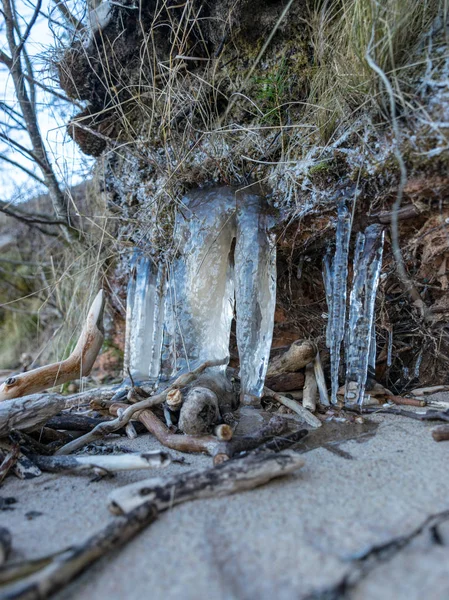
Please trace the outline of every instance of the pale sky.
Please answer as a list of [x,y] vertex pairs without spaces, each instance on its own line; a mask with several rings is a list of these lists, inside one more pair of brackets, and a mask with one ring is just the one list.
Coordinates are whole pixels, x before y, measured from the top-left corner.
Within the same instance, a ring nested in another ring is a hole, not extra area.
[[[42,135],[46,143],[48,152],[60,181],[69,186],[74,185],[88,177],[93,161],[81,153],[66,132],[66,123],[78,110],[70,104],[57,100],[56,105],[51,95],[37,88],[37,101],[39,108],[39,122]],[[54,87],[50,61],[53,57],[58,43],[55,37],[61,34],[53,25],[51,30],[49,20],[41,16],[35,24],[26,46],[33,63],[35,78],[50,87]],[[38,184],[19,169],[0,161],[0,201],[20,201],[41,191]],[[0,64],[0,101],[15,106],[14,87],[5,67]],[[8,148],[4,142],[0,141],[0,153],[7,151],[9,157],[39,174],[39,170],[12,148]],[[27,19],[33,12],[34,1],[16,0],[17,12]],[[59,14],[50,0],[43,0],[42,12],[52,14],[54,18],[60,20]],[[0,22],[0,48],[9,55],[3,24]],[[14,138],[24,146],[31,147],[26,135],[16,131]],[[24,20],[22,32],[26,25]]]

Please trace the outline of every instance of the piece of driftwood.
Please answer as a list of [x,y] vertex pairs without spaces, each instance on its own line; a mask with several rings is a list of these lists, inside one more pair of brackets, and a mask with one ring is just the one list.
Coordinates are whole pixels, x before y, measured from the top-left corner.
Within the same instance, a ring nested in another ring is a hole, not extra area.
[[191,388],[185,396],[184,400],[180,409],[178,424],[178,428],[185,433],[189,435],[206,435],[212,432],[216,424],[219,423],[221,418],[219,410],[218,397],[211,389],[201,386],[196,386]]
[[8,400],[0,403],[0,437],[7,436],[11,430],[17,430],[30,431],[46,423],[50,418],[59,413],[62,409],[66,407],[66,398],[57,394],[36,394],[13,400]]
[[286,475],[296,471],[304,465],[304,461],[297,453],[290,451],[282,453],[252,453],[238,460],[227,461],[213,468],[185,472],[166,479],[156,478],[148,479],[113,490],[109,496],[110,510],[116,514],[127,513],[135,509],[144,503],[150,501],[161,511],[186,501],[223,496],[250,489],[260,486],[275,478]]
[[19,457],[20,452],[20,448],[18,444],[14,444],[5,454],[0,453],[0,458],[1,462],[0,467],[0,485],[9,472],[15,465]]
[[449,409],[442,411],[431,409],[424,411],[415,411],[397,408],[395,407],[382,408],[372,407],[358,407],[345,406],[345,411],[367,414],[374,414],[379,413],[390,414],[399,416],[403,416],[417,420],[424,421],[431,421],[440,420],[449,422]]
[[79,339],[71,355],[65,360],[45,366],[10,377],[0,386],[0,402],[36,393],[45,389],[54,387],[89,374],[104,340],[102,321],[104,302],[104,295],[101,289],[95,299],[88,314],[87,319]]
[[[218,444],[218,440],[213,436],[192,436],[172,433],[168,427],[149,409],[145,409],[138,413],[138,419],[153,436],[162,444],[168,448],[182,452],[193,453],[203,453],[213,456]],[[116,414],[119,408],[127,405],[121,405],[117,403],[111,407],[111,414]]]
[[[17,581],[2,589],[1,600],[42,600],[48,597],[73,579],[85,569],[108,552],[121,546],[130,540],[141,530],[156,520],[158,513],[156,508],[152,503],[148,502],[143,504],[127,515],[118,517],[98,533],[93,535],[80,544],[72,546],[52,556],[32,561],[23,561],[19,564],[15,563],[0,570],[0,580],[7,581],[18,574],[28,572],[28,576],[22,581]],[[8,571],[12,572],[10,577]]]
[[222,463],[242,452],[246,452],[255,449],[275,437],[280,436],[286,432],[289,428],[288,422],[280,416],[273,416],[268,423],[258,430],[250,434],[242,436],[235,436],[230,440],[219,444],[214,453],[214,464],[217,465]]
[[166,402],[167,406],[173,411],[180,410],[183,402],[183,396],[181,390],[177,389],[167,392]]
[[61,472],[84,472],[88,471],[112,473],[122,471],[148,469],[159,469],[168,466],[171,462],[171,457],[167,452],[159,451],[151,451],[142,453],[127,453],[119,455],[99,455],[55,456],[29,455],[30,459],[43,471],[56,473]]
[[159,394],[144,399],[132,405],[127,407],[123,413],[115,419],[106,423],[102,423],[89,432],[59,449],[56,454],[69,454],[82,447],[86,444],[103,437],[109,433],[113,433],[128,423],[135,414],[142,410],[163,404],[165,402],[167,394],[172,390],[185,387],[194,381],[207,368],[220,365],[225,364],[226,359],[216,361],[207,361],[191,372],[182,374],[165,390]]
[[[40,476],[42,473],[38,467],[19,449],[16,459],[10,470],[14,475],[20,479],[31,479]],[[3,456],[11,452],[13,445],[4,441],[0,441],[0,455]]]
[[294,372],[290,373],[282,373],[271,377],[267,377],[265,381],[266,386],[274,391],[281,392],[286,392],[294,390],[301,389],[304,385],[305,378],[304,377],[304,373],[300,372]]
[[12,546],[12,537],[10,531],[4,527],[0,527],[0,565],[3,565],[6,561],[10,553]]
[[275,392],[265,387],[263,392],[263,396],[271,398],[276,401],[290,409],[300,416],[302,420],[314,428],[318,428],[322,426],[321,421],[316,417],[308,410],[296,401],[281,394]]
[[435,427],[432,431],[432,436],[434,440],[438,442],[442,441],[446,441],[449,440],[449,425],[442,425]]
[[330,406],[330,404],[328,392],[323,369],[319,352],[317,352],[313,362],[315,377],[317,383],[319,395],[319,401],[321,405],[326,407]]
[[[275,357],[270,361],[267,372],[267,379],[286,373],[293,373],[304,367],[315,358],[317,351],[316,345],[311,341],[298,340],[292,343],[288,350],[280,355]],[[298,388],[290,388],[294,390]]]
[[409,392],[415,396],[423,396],[436,393],[438,392],[449,391],[449,386],[445,385],[439,385],[435,386],[421,388],[417,388]]
[[399,396],[392,395],[388,395],[385,399],[389,402],[391,402],[397,405],[405,405],[419,407],[423,407],[427,405],[426,401],[421,399],[411,398],[407,398]]
[[303,398],[302,403],[303,407],[315,413],[318,394],[318,389],[316,380],[314,372],[314,367],[313,362],[307,365],[305,369],[305,380],[303,392]]
[[80,544],[72,546],[52,556],[8,565],[0,569],[0,581],[4,584],[21,575],[28,575],[24,581],[17,581],[2,589],[1,600],[43,600],[61,588],[101,557],[123,545],[130,540],[141,530],[155,521],[159,512],[170,509],[175,505],[183,502],[210,497],[220,497],[256,488],[274,479],[294,472],[303,466],[304,461],[298,454],[290,452],[276,454],[268,454],[250,455],[237,461],[230,461],[218,467],[185,473],[166,479],[151,479],[117,489],[110,497],[110,508],[114,514],[119,514],[109,525]]

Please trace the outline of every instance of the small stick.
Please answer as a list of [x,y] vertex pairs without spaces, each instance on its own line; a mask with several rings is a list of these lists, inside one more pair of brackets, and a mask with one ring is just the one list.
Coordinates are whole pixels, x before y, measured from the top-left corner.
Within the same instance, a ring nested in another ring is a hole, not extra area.
[[273,391],[265,387],[264,386],[263,394],[265,397],[269,397],[273,399],[287,407],[293,411],[300,416],[302,420],[314,428],[318,428],[322,426],[321,421],[316,417],[308,410],[301,405],[296,401]]
[[138,402],[126,408],[123,414],[115,419],[106,423],[101,423],[90,432],[67,444],[58,450],[55,454],[69,454],[89,443],[95,440],[102,438],[107,434],[115,431],[128,423],[135,414],[144,409],[150,408],[164,403],[168,394],[171,390],[178,389],[186,386],[196,379],[206,368],[224,364],[228,361],[224,359],[219,361],[208,361],[199,366],[197,369],[189,373],[181,374],[172,385],[161,393]]
[[438,442],[442,441],[446,441],[449,440],[449,425],[442,425],[435,427],[432,431],[432,436],[434,440]]
[[94,456],[90,455],[64,456],[52,456],[30,455],[30,459],[43,471],[52,472],[71,472],[99,471],[113,472],[135,470],[161,468],[168,466],[171,462],[171,457],[167,452],[157,451],[152,452],[138,453],[128,453],[121,455],[104,455]]
[[319,352],[318,351],[313,362],[314,368],[315,378],[317,383],[319,394],[319,401],[322,406],[330,407],[330,403],[325,379]]
[[[168,427],[149,409],[145,409],[139,413],[138,419],[155,438],[162,444],[168,448],[182,452],[203,453],[213,455],[219,441],[213,436],[192,436],[172,433]],[[121,405],[117,403],[111,407],[111,413],[115,414]]]
[[397,405],[406,405],[418,407],[423,407],[427,405],[426,401],[413,398],[407,398],[399,396],[391,395],[387,395],[386,398],[387,401],[390,401]]
[[449,386],[445,385],[438,385],[436,386],[420,388],[415,389],[409,392],[415,396],[421,396],[449,390]]
[[303,392],[303,407],[307,409],[312,412],[315,412],[316,408],[316,402],[318,393],[318,389],[316,379],[314,373],[314,367],[313,363],[309,363],[305,369],[305,380]]

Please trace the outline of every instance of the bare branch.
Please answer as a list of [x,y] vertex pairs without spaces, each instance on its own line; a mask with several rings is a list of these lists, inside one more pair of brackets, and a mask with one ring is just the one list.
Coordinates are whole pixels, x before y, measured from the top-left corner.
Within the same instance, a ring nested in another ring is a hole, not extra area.
[[21,170],[40,184],[45,185],[45,182],[34,173],[33,172],[14,160],[6,156],[0,154],[0,161],[3,161],[8,163],[20,169]]
[[25,44],[38,17],[41,9],[42,4],[42,0],[37,0],[37,3],[34,12],[20,41],[18,45],[15,50],[14,60],[18,60]]
[[10,205],[11,204],[0,200],[0,211],[20,221],[30,224],[53,225],[59,225],[64,224],[64,221],[54,219],[50,216],[43,214],[30,214],[23,211],[16,207],[15,210],[11,210]]

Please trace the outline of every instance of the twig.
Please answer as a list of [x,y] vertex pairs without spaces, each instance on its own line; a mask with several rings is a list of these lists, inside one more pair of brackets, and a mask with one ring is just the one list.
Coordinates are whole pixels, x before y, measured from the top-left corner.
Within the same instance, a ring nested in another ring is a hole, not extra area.
[[8,473],[15,465],[19,456],[20,448],[18,444],[14,444],[4,457],[0,466],[0,484],[4,480]]
[[308,410],[301,405],[296,401],[273,391],[265,387],[263,391],[263,396],[271,398],[287,407],[293,411],[300,416],[303,421],[307,423],[314,428],[318,428],[322,426],[321,421],[316,417]]
[[168,466],[171,462],[170,456],[167,452],[157,451],[152,452],[138,453],[126,453],[122,455],[103,455],[96,456],[88,455],[84,456],[80,455],[74,456],[53,456],[29,455],[29,457],[42,471],[55,472],[71,472],[102,471],[111,472],[160,468]]

